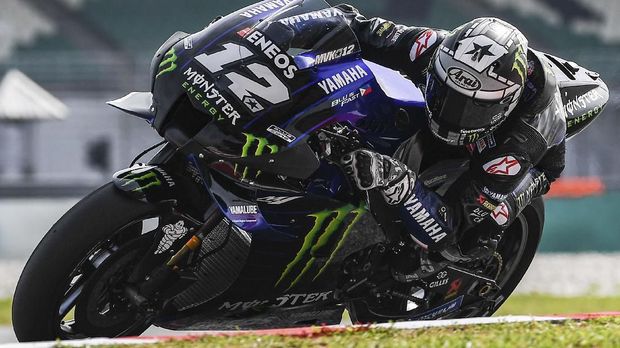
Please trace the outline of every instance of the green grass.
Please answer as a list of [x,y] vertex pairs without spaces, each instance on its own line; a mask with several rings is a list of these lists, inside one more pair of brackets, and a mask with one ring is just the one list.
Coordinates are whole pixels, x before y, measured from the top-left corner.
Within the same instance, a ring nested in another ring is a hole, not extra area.
[[[159,347],[190,348],[195,347],[349,347],[356,348],[379,347],[510,347],[620,347],[620,317],[596,320],[553,323],[532,323],[468,326],[405,331],[384,329],[366,330],[352,330],[342,333],[301,337],[255,336],[223,337],[208,337],[193,341],[168,342],[152,346]],[[620,297],[581,297],[565,298],[543,295],[515,295],[506,302],[497,315],[508,315],[531,314],[536,315],[606,311],[620,311]],[[0,324],[10,324],[10,300],[0,300]]]
[[213,337],[203,338],[195,341],[167,342],[152,346],[157,347],[171,347],[180,348],[203,347],[347,347],[355,348],[380,347],[520,347],[620,347],[620,319],[599,319],[585,322],[542,323],[509,324],[468,326],[447,328],[436,328],[408,331],[383,329],[350,331],[342,333],[311,337],[248,336],[230,337]]
[[495,315],[539,315],[562,314],[589,312],[606,312],[613,311],[620,312],[620,297],[570,297],[568,298],[534,294],[532,295],[515,295],[510,297],[499,310]]
[[0,325],[10,325],[11,321],[11,300],[9,299],[3,299],[5,300],[0,299]]

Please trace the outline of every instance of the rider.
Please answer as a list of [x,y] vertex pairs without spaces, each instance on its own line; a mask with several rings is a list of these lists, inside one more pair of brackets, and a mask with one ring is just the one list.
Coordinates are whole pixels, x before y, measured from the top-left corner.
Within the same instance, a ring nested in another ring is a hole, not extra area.
[[[417,243],[426,249],[459,258],[478,258],[475,251],[464,255],[456,246],[468,230],[489,218],[503,230],[535,198],[546,193],[551,182],[558,178],[564,169],[566,126],[565,113],[554,75],[536,51],[528,49],[528,41],[520,31],[510,24],[495,18],[478,18],[449,32],[435,29],[403,26],[380,18],[367,19],[350,5],[337,6],[345,15],[360,41],[364,58],[405,73],[418,85],[424,85],[427,104],[428,125],[404,143],[392,158],[369,150],[356,151],[344,157],[342,162],[360,190],[380,195]],[[418,174],[441,159],[469,158],[469,168],[442,197],[418,180]],[[494,249],[499,239],[497,235],[483,240],[477,250],[481,256]]]

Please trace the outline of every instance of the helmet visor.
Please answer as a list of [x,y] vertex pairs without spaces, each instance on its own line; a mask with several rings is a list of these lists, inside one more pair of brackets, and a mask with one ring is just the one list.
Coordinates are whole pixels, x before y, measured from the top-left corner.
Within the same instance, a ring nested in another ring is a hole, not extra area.
[[443,81],[438,80],[434,74],[430,73],[428,75],[425,95],[430,119],[441,127],[443,131],[449,131],[466,134],[479,133],[487,133],[498,126],[505,118],[512,98],[508,98],[504,100],[490,101],[481,101],[462,94],[446,85]]

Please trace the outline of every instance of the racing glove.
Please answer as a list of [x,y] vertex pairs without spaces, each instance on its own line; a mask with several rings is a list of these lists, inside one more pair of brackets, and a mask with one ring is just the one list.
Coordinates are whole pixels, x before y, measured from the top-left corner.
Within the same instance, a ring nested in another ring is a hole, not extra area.
[[387,156],[367,150],[360,150],[347,154],[342,159],[342,163],[347,174],[351,176],[359,190],[365,191],[376,189],[380,189],[386,201],[390,205],[395,205],[402,202],[410,192],[416,177],[414,173],[408,169],[406,165]]

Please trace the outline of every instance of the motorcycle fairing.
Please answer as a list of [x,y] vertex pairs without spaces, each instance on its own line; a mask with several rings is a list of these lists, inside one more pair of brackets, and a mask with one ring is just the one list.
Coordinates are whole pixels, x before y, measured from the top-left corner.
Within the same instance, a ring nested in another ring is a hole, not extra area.
[[392,99],[396,103],[407,106],[422,108],[426,106],[424,96],[417,86],[410,80],[406,78],[399,72],[369,61],[364,61],[375,77],[379,85],[388,98]]
[[[373,70],[381,69],[359,59],[359,43],[343,17],[322,0],[267,1],[236,12],[215,22],[202,31],[191,35],[180,33],[169,40],[160,50],[158,57],[166,48],[154,74],[153,98],[148,117],[155,115],[153,126],[162,134],[169,136],[181,146],[187,142],[185,138],[173,136],[183,134],[196,135],[193,140],[202,146],[204,154],[226,159],[234,163],[261,171],[274,173],[273,168],[278,167],[278,174],[305,179],[318,169],[318,161],[305,144],[309,135],[319,128],[337,122],[347,122],[357,126],[380,151],[393,152],[399,138],[405,137],[411,130],[392,127],[399,109],[381,89],[385,87],[393,98],[396,91],[410,89],[410,96],[405,92],[398,94],[400,105],[406,107],[419,106],[423,99],[415,86],[394,71],[377,81]],[[190,128],[200,127],[200,115],[192,116],[193,121],[182,124],[183,114],[179,114],[179,100],[184,95],[202,114],[204,127],[198,134]],[[116,101],[115,105],[135,114],[144,115],[147,103],[133,103],[128,107]],[[297,63],[302,55],[304,60],[314,59],[310,67]],[[316,57],[329,57],[318,63]],[[169,132],[173,125],[179,131]],[[289,94],[285,99],[277,93]],[[251,85],[250,92],[242,89]]]
[[[152,64],[153,76],[152,90],[154,97],[153,105],[156,110],[156,117],[152,125],[162,136],[168,115],[180,97],[186,93],[180,86],[183,80],[177,70],[187,67],[187,62],[192,60],[194,56],[208,49],[228,35],[247,26],[253,26],[257,23],[293,1],[289,0],[267,0],[248,6],[213,22],[207,27],[201,31],[187,36],[174,34],[158,52]],[[160,54],[169,52],[173,53],[169,56],[173,65],[165,65],[166,68],[174,66],[173,73],[166,73],[159,75],[159,66],[163,62],[158,59],[167,58]]]
[[[247,162],[249,157],[261,157],[268,164],[273,158],[266,157],[304,143],[312,131],[335,122],[349,122],[355,124],[371,116],[376,118],[399,110],[373,110],[379,97],[387,98],[366,63],[359,59],[359,43],[343,18],[339,15],[328,17],[322,13],[336,12],[321,0],[294,1],[280,11],[261,22],[254,17],[241,22],[231,14],[201,32],[189,36],[174,46],[170,56],[175,58],[176,71],[160,75],[155,84],[155,105],[160,95],[170,95],[177,99],[181,89],[195,107],[202,110],[206,117],[212,119],[194,139],[216,155],[240,162]],[[337,59],[315,64],[310,68],[296,65],[295,57],[311,54],[318,56],[343,48],[347,50]],[[269,144],[270,151],[243,152],[249,136]],[[421,95],[410,82],[407,87],[412,89],[413,98],[404,98],[405,102],[421,99]],[[399,80],[388,78],[392,83],[401,82],[394,90],[401,89],[404,78],[398,76]],[[164,125],[159,111],[154,124],[156,128]],[[279,160],[279,166],[285,166],[286,162]]]
[[152,101],[153,95],[149,92],[133,92],[122,98],[107,102],[107,104],[127,113],[146,120],[151,123],[155,117],[155,113],[152,107]]
[[201,219],[206,208],[210,204],[211,198],[205,191],[205,187],[201,177],[194,165],[188,161],[179,160],[178,155],[173,161],[163,164],[136,165],[115,173],[113,177],[113,183],[117,189],[135,199],[154,204],[175,206],[191,214],[196,218]]
[[[204,321],[204,317],[214,318],[216,312],[230,320],[230,315],[247,315],[246,310],[257,311],[261,306],[283,308],[300,306],[293,298],[303,299],[310,309],[333,303],[333,291],[339,285],[332,283],[344,256],[378,242],[384,237],[374,232],[375,223],[361,203],[341,194],[348,185],[344,177],[335,176],[333,166],[319,161],[307,142],[312,133],[333,123],[342,122],[357,130],[368,145],[385,154],[392,154],[400,143],[415,131],[415,126],[397,127],[397,117],[404,114],[413,119],[424,102],[413,84],[394,71],[386,72],[354,55],[347,55],[327,64],[318,64],[295,71],[296,78],[286,83],[292,95],[291,101],[272,106],[233,126],[223,112],[224,103],[230,103],[235,111],[245,108],[245,104],[229,102],[235,100],[220,74],[231,72],[248,75],[248,71],[223,70],[214,74],[195,58],[203,53],[212,56],[226,51],[225,44],[234,43],[248,50],[228,51],[235,60],[241,56],[243,65],[262,64],[275,71],[274,66],[256,46],[239,44],[256,29],[268,41],[260,26],[253,29],[249,26],[254,19],[245,21],[228,16],[201,32],[187,37],[175,45],[169,57],[178,73],[165,72],[157,78],[154,94],[167,91],[162,81],[173,82],[195,105],[205,100],[207,94],[198,90],[206,86],[222,98],[222,108],[211,112],[212,121],[182,146],[180,152],[204,155],[205,159],[220,159],[211,163],[194,158],[212,198],[231,222],[251,235],[252,241],[247,263],[236,277],[236,281],[221,295],[197,307],[174,314],[162,321],[172,328],[176,320],[197,315],[191,320]],[[260,179],[270,173],[304,179],[305,186],[296,190],[289,187],[267,187]],[[162,121],[158,108],[155,124],[161,130],[173,121]],[[284,131],[277,134],[268,131],[272,125]],[[398,94],[395,89],[410,89],[411,97],[405,93]],[[380,84],[375,76],[380,73],[386,73]],[[305,50],[307,56],[317,52]],[[273,73],[286,77],[282,71]],[[162,71],[168,70],[169,65],[164,65]]]

